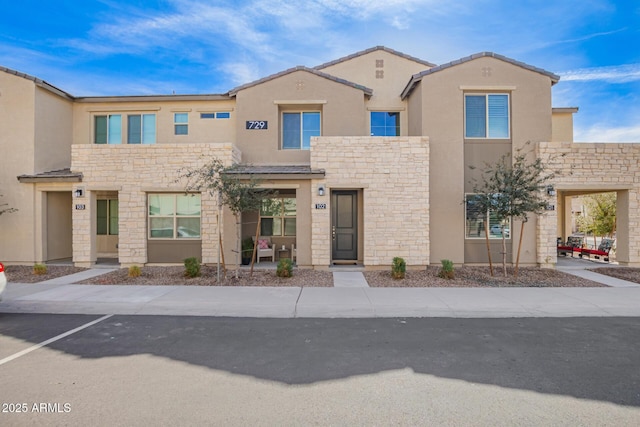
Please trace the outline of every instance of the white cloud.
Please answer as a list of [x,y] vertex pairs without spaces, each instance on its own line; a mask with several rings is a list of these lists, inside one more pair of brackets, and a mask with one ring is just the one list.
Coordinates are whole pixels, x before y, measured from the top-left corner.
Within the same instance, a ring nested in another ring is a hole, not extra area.
[[[234,85],[237,86],[265,77],[257,73],[257,67],[249,61],[245,62],[228,62],[218,67],[220,70],[230,75]],[[229,90],[233,88],[230,87]]]
[[640,125],[636,126],[618,127],[607,127],[606,125],[598,124],[582,130],[576,129],[574,140],[578,142],[633,142],[640,143]]
[[572,70],[560,73],[561,79],[565,81],[588,81],[599,80],[611,83],[625,83],[640,80],[640,64],[631,64],[627,65],[623,65],[602,67],[586,68]]

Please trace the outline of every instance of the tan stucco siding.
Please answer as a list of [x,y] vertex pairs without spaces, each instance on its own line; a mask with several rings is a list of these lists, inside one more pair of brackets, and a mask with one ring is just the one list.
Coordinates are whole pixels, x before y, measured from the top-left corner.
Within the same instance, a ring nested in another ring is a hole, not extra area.
[[[309,150],[281,150],[281,111],[321,111],[321,136],[342,136],[367,135],[365,119],[365,96],[363,91],[313,74],[306,71],[297,71],[237,92],[237,145],[243,151],[243,162],[258,164],[309,164]],[[268,130],[246,130],[246,121],[268,121]]]
[[[462,203],[468,178],[469,165],[482,168],[484,164],[473,164],[473,159],[465,159],[464,144],[505,144],[512,150],[525,147],[528,142],[548,141],[551,136],[551,81],[549,77],[494,58],[483,57],[424,76],[420,85],[414,90],[421,90],[422,110],[422,134],[429,136],[431,159],[431,218],[432,260],[449,259],[457,263],[464,263],[464,207]],[[508,93],[510,97],[510,138],[505,140],[464,140],[464,93]],[[522,251],[527,262],[533,262],[537,250],[534,237],[535,221],[531,221],[526,225],[525,236],[532,236],[523,242]],[[481,156],[482,161],[497,161],[499,156],[493,159]],[[505,150],[494,150],[497,154]],[[412,93],[411,98],[418,95]],[[519,227],[513,232],[518,233]]]
[[425,64],[413,61],[384,50],[378,50],[323,68],[322,71],[365,86],[373,90],[373,94],[366,102],[366,118],[367,126],[370,126],[370,111],[399,111],[401,120],[400,131],[402,136],[410,135],[407,105],[407,101],[401,99],[400,95],[412,75],[429,68]]
[[[235,141],[236,118],[235,100],[223,100],[221,101],[184,101],[142,102],[78,102],[74,104],[74,118],[73,140],[74,144],[94,144],[94,115],[118,114],[122,115],[122,144],[127,144],[127,116],[138,114],[156,114],[156,144],[222,143]],[[174,113],[188,113],[188,135],[175,135],[174,126]],[[201,118],[201,113],[215,113],[218,112],[230,112],[230,119],[215,119]]]
[[573,113],[553,113],[552,118],[552,142],[573,142]]
[[[184,192],[185,182],[176,182],[181,168],[197,168],[215,157],[228,166],[241,155],[231,143],[221,144],[179,144],[141,145],[73,145],[72,150],[72,170],[83,173],[83,182],[75,187],[84,187],[85,195],[82,199],[74,198],[74,203],[85,203],[86,209],[73,211],[74,238],[73,242],[74,262],[78,265],[90,265],[96,260],[95,225],[95,193],[101,191],[117,191],[119,203],[119,258],[122,265],[141,264],[147,263],[147,193],[152,192]],[[216,215],[216,201],[207,193],[203,193],[201,219],[202,241],[202,256],[204,264],[216,262],[218,245]],[[225,235],[234,233],[231,227]]]
[[18,212],[0,215],[0,260],[5,263],[14,262],[32,262],[35,258],[35,250],[34,246],[35,196],[33,185],[20,184],[15,177],[36,172],[34,159],[35,117],[35,86],[32,81],[0,71],[0,147],[2,147],[2,164],[0,171],[0,203],[19,210]]
[[60,97],[42,88],[37,88],[35,95],[35,148],[34,152],[35,160],[35,168],[37,172],[42,172],[69,168],[71,164],[70,148],[72,144],[73,106],[71,101]]
[[[559,170],[563,172],[553,180],[553,184],[559,194],[566,192],[587,190],[592,191],[618,191],[619,209],[617,217],[617,261],[623,264],[638,266],[640,262],[640,168],[640,144],[590,143],[576,143],[544,142],[539,144],[539,156],[554,170]],[[538,263],[545,265],[555,263],[556,257],[555,243],[558,231],[557,209],[541,216],[538,223]]]
[[[340,189],[363,189],[363,262],[365,266],[389,266],[395,256],[403,257],[409,266],[425,266],[430,262],[429,141],[424,137],[401,137],[393,138],[371,137],[322,137],[312,139],[311,167],[326,170],[325,179],[313,180],[311,205],[327,203],[327,209],[312,209],[312,262],[314,266],[328,266],[331,261],[331,218],[330,191]],[[324,185],[327,192],[325,196],[318,196],[318,185]]]

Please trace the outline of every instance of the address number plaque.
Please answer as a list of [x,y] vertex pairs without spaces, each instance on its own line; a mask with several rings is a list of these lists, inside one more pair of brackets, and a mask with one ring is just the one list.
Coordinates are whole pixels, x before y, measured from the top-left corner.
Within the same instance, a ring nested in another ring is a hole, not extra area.
[[268,121],[259,121],[253,120],[255,121],[246,121],[246,129],[249,130],[267,130],[268,128]]

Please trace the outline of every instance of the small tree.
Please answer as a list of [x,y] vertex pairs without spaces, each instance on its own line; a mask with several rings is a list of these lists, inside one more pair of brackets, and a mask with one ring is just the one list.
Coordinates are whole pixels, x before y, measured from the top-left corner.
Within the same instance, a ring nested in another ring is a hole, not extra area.
[[584,233],[593,234],[595,240],[595,236],[605,236],[612,237],[616,230],[616,202],[617,198],[615,192],[602,193],[585,196],[583,200],[585,207],[585,215],[581,216],[578,221],[578,229]]
[[[239,165],[225,166],[219,159],[215,158],[208,163],[199,168],[191,169],[180,169],[180,179],[186,180],[185,192],[206,191],[212,196],[218,198],[220,204],[228,207],[235,217],[237,229],[236,252],[236,279],[239,271],[241,250],[240,246],[241,238],[241,213],[259,210],[263,199],[274,193],[270,190],[258,188],[259,180],[252,178],[248,180],[241,179],[238,173],[234,173]],[[223,240],[219,239],[221,246]]]
[[[474,182],[473,192],[480,195],[479,200],[480,208],[485,212],[490,212],[499,222],[502,233],[502,260],[504,276],[507,276],[506,261],[506,240],[505,225],[509,219],[520,219],[522,222],[514,274],[517,275],[519,263],[520,251],[523,238],[524,226],[531,214],[539,214],[545,211],[548,204],[546,193],[547,184],[557,173],[551,172],[538,156],[532,161],[528,160],[529,155],[520,148],[512,159],[511,153],[503,155],[494,165],[486,164],[479,181]],[[485,232],[488,243],[488,224]]]
[[[0,204],[0,215],[5,214],[12,213],[17,211],[17,209],[8,207],[7,208],[8,204],[4,203],[5,204]],[[2,193],[1,195],[0,193],[0,197],[3,197]]]

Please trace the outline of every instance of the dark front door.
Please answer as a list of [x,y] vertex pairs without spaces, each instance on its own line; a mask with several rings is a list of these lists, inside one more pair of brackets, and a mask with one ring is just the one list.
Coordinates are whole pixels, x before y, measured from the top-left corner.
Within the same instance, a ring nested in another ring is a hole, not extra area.
[[332,260],[357,260],[357,243],[358,239],[357,230],[357,191],[351,191],[351,190],[332,191],[332,201],[331,205],[332,213]]

